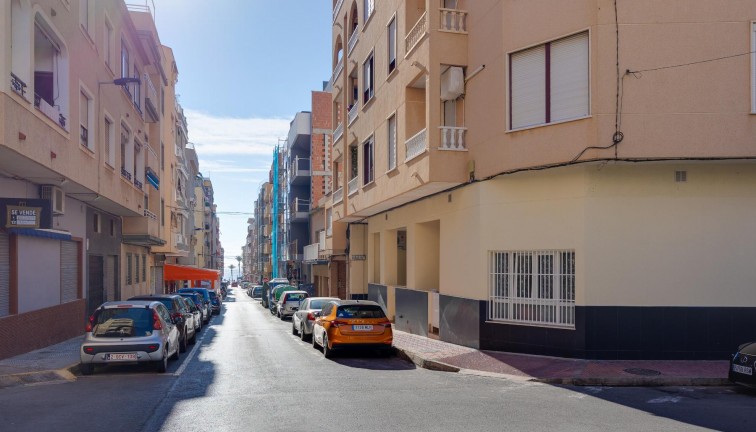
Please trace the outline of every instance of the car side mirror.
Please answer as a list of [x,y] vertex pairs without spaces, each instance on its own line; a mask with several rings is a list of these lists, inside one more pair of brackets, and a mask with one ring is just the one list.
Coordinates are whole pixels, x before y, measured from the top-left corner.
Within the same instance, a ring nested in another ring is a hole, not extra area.
[[175,325],[179,324],[180,320],[180,318],[176,317],[172,317],[171,320],[174,325]]

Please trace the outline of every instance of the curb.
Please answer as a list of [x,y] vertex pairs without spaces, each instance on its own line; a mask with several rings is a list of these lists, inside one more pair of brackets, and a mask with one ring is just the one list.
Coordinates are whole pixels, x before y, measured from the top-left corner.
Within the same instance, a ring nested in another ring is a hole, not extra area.
[[29,372],[0,376],[0,389],[31,385],[35,385],[59,382],[71,382],[76,380],[75,371],[78,370],[78,363],[76,363],[61,369]]
[[426,359],[419,355],[410,351],[402,349],[394,346],[394,350],[397,356],[413,363],[419,367],[430,370],[446,372],[459,372],[460,368],[442,362]]

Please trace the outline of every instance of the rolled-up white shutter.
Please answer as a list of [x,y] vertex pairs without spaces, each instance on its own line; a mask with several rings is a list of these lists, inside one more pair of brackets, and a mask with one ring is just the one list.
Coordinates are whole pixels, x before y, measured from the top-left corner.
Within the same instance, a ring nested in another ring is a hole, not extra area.
[[589,102],[589,46],[588,33],[584,32],[552,43],[550,59],[551,73],[551,122],[563,121],[588,116],[590,111]]
[[545,63],[545,48],[543,45],[510,55],[511,64],[511,130],[545,123],[546,106]]
[[10,254],[9,235],[0,232],[0,317],[6,316],[10,314]]

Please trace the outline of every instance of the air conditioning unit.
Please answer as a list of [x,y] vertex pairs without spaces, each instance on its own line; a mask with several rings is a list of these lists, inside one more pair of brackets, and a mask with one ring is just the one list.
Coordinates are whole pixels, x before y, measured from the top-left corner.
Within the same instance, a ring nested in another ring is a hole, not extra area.
[[464,72],[461,67],[451,66],[441,76],[441,99],[445,101],[454,100],[464,94]]
[[51,205],[52,211],[54,215],[63,215],[65,212],[65,194],[61,188],[53,185],[41,185],[40,188],[40,197],[43,199],[48,199],[51,201]]

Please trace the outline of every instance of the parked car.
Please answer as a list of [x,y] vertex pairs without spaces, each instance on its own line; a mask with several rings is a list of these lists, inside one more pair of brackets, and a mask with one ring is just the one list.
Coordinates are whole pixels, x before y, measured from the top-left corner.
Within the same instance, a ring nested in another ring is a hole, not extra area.
[[160,301],[167,308],[170,315],[178,327],[180,332],[180,352],[187,352],[187,344],[193,344],[196,340],[196,335],[194,321],[194,316],[188,308],[180,295],[176,294],[168,295],[138,296],[129,299],[129,301],[137,300],[154,301]]
[[222,300],[219,294],[215,291],[210,290],[209,293],[211,301],[211,307],[212,313],[216,315],[220,314],[222,302]]
[[200,293],[196,292],[179,292],[178,294],[182,296],[191,300],[200,313],[199,326],[200,330],[204,322],[205,324],[208,320],[211,312],[208,304],[205,303],[203,297]]
[[391,324],[380,305],[372,301],[354,300],[337,300],[330,301],[324,305],[320,315],[314,322],[312,341],[314,347],[321,346],[325,357],[328,358],[332,357],[334,350],[350,348],[376,349],[385,355],[391,354],[393,337]]
[[272,294],[272,291],[276,286],[284,284],[288,285],[289,283],[288,279],[284,278],[275,278],[263,283],[263,287],[262,300],[261,305],[265,308],[270,308],[270,302]]
[[270,310],[271,314],[277,314],[277,305],[283,293],[289,291],[294,291],[298,289],[290,285],[277,285],[272,291],[270,302]]
[[[182,295],[181,297],[186,304],[190,311],[193,315],[193,319],[195,334],[201,330],[202,326],[202,313],[191,298],[188,298]],[[194,337],[196,341],[196,334]]]
[[103,303],[90,317],[87,324],[85,337],[80,349],[80,370],[85,375],[93,374],[95,365],[119,364],[133,362],[138,363],[153,362],[161,373],[166,371],[169,358],[178,359],[180,348],[180,334],[177,326],[164,304],[155,300],[146,301],[120,301]]
[[728,377],[731,382],[748,387],[756,388],[756,379],[754,376],[754,369],[756,369],[756,342],[748,342],[739,346],[737,352],[731,357]]
[[252,285],[248,290],[248,295],[254,299],[261,299],[262,295],[263,287],[260,285]]
[[212,313],[212,301],[209,289],[197,287],[191,288],[183,288],[178,290],[178,294],[189,293],[197,293],[202,296],[204,305],[207,313],[204,317],[204,321],[206,325],[208,323]]
[[323,305],[332,300],[339,300],[338,298],[330,297],[311,297],[304,300],[297,311],[292,316],[292,334],[299,335],[303,341],[307,340],[311,337],[314,321],[320,314]]
[[296,290],[294,291],[289,291],[282,293],[280,300],[277,304],[277,315],[281,320],[285,320],[287,317],[291,317],[299,308],[302,301],[310,296],[306,291]]

